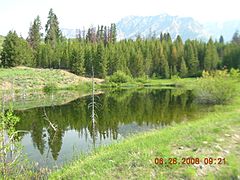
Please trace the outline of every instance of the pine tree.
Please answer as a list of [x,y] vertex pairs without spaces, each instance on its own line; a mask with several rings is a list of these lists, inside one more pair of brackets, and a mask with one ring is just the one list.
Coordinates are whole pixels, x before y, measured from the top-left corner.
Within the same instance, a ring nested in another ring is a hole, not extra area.
[[48,19],[47,23],[45,27],[46,36],[45,37],[45,43],[49,43],[53,49],[54,48],[55,48],[57,43],[62,40],[62,35],[61,31],[59,27],[59,24],[58,19],[55,13],[54,13],[52,8],[51,8],[48,15]]
[[174,44],[173,46],[172,44],[171,49],[171,54],[170,61],[171,75],[176,75],[177,73],[177,69],[176,68],[178,63],[178,59],[177,50]]
[[107,26],[105,26],[104,29],[104,47],[106,47],[108,43],[108,35]]
[[165,57],[164,53],[162,52],[160,56],[160,75],[164,78],[169,78],[170,76],[169,67],[167,59]]
[[70,60],[70,64],[72,72],[78,75],[84,75],[85,71],[84,66],[84,55],[83,51],[79,45],[80,44],[76,42],[71,46],[73,46],[71,51]]
[[35,52],[36,51],[37,51],[39,46],[41,42],[42,33],[40,32],[42,28],[41,25],[40,17],[38,15],[34,20],[34,21],[29,30],[29,31],[27,39],[28,42]]
[[16,51],[17,55],[16,53],[15,62],[15,66],[20,65],[28,66],[32,67],[35,66],[35,62],[33,62],[33,52],[27,41],[21,37],[18,40],[17,46],[15,47]]
[[117,39],[117,33],[116,24],[112,23],[110,29],[110,38],[112,43],[115,43]]
[[150,76],[150,69],[152,65],[152,59],[151,52],[150,54],[148,49],[146,56],[146,58],[144,58],[144,73],[145,75]]
[[15,61],[15,57],[17,56],[16,48],[18,41],[18,36],[16,32],[14,31],[9,31],[9,32],[5,38],[5,39],[2,46],[3,46],[3,48],[1,54],[1,63],[3,67],[12,67],[16,65]]
[[130,68],[131,73],[133,77],[140,77],[144,75],[143,59],[143,57],[142,53],[138,48],[136,52],[134,49],[133,49],[131,53]]
[[211,38],[210,37],[209,43],[208,41],[207,48],[205,53],[204,64],[204,69],[208,71],[211,70],[216,69],[219,62],[219,59],[217,51],[215,46]]
[[183,77],[187,77],[188,72],[186,64],[184,58],[182,57],[180,68],[179,73],[180,77],[185,78]]
[[194,49],[191,42],[188,40],[187,42],[186,40],[185,46],[184,55],[188,69],[189,74],[190,76],[194,76],[198,73],[199,67],[199,62],[194,51]]
[[7,35],[3,43],[3,48],[1,54],[1,65],[4,67],[12,67],[20,65],[28,65],[28,66],[32,65],[33,59],[33,55],[30,47],[27,42],[27,41],[22,38],[18,37],[17,33],[14,31],[15,32],[10,31]]
[[177,51],[177,60],[178,58],[177,66],[177,70],[181,69],[180,68],[181,60],[184,56],[184,45],[182,40],[180,36],[178,35],[174,43],[176,47]]
[[104,50],[104,46],[103,43],[99,43],[97,46],[97,49],[95,57],[93,60],[93,63],[94,71],[96,75],[97,76],[101,78],[105,78],[107,73],[107,63],[105,54]]
[[239,31],[236,31],[233,36],[232,39],[232,43],[236,43],[236,44],[240,45],[240,38]]
[[93,62],[93,58],[95,53],[94,50],[91,45],[87,43],[85,46],[84,51],[84,61],[85,59],[84,63],[85,75],[89,76],[90,78],[92,75],[92,70]]
[[224,39],[222,35],[221,35],[219,39],[219,43],[224,44]]

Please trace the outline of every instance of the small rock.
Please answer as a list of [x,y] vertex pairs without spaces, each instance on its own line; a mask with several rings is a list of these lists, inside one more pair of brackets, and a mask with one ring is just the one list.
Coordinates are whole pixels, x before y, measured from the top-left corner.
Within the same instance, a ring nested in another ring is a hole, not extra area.
[[218,150],[222,151],[223,149],[218,145],[217,145],[214,147]]
[[223,134],[227,137],[230,137],[232,135],[227,134]]
[[223,150],[224,153],[229,154],[229,151],[227,150]]
[[240,138],[239,135],[235,134],[234,133],[234,137],[238,139]]
[[205,167],[203,166],[205,165],[201,164],[199,165],[200,169],[203,169]]
[[207,141],[203,141],[203,144],[208,144],[208,142]]
[[185,147],[181,146],[177,149],[185,149],[183,148]]
[[192,151],[197,151],[199,149],[197,148],[193,148]]
[[222,138],[217,139],[218,142],[223,142],[225,140]]

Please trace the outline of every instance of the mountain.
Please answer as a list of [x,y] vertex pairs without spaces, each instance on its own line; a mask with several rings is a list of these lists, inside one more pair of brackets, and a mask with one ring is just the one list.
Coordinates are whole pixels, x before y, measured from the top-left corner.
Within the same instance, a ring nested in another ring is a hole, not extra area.
[[[135,39],[139,35],[146,37],[153,36],[154,34],[159,37],[161,32],[169,32],[172,38],[175,39],[179,34],[183,40],[192,39],[200,39],[206,41],[211,37],[218,40],[222,34],[226,42],[231,40],[233,35],[236,30],[240,30],[240,20],[236,20],[228,21],[222,23],[216,22],[209,22],[202,24],[190,17],[171,16],[167,14],[162,14],[155,16],[128,16],[123,18],[118,22],[116,23],[117,27],[117,31],[118,39],[130,38]],[[64,36],[68,38],[75,38],[77,30],[64,28],[60,30],[62,30]]]
[[184,17],[172,16],[165,14],[161,14],[163,15],[153,16],[129,16],[122,19],[115,25],[117,25],[118,33],[118,37],[119,39],[128,38],[134,38],[139,34],[144,37],[148,37],[150,34],[154,35],[159,36],[161,32],[166,33],[164,32],[169,32],[172,38],[175,39],[180,34],[183,40],[190,39],[200,39],[207,40],[210,36],[210,34],[205,30],[204,26],[190,17]]

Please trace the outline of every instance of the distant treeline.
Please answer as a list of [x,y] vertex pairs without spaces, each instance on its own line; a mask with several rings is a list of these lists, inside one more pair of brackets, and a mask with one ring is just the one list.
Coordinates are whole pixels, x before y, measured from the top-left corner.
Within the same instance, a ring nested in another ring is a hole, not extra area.
[[117,41],[117,33],[115,24],[111,24],[111,27],[101,26],[94,28],[90,28],[86,31],[77,31],[75,39],[67,39],[63,36],[59,27],[59,23],[56,14],[50,9],[47,22],[45,26],[45,36],[41,33],[42,28],[40,19],[38,15],[34,20],[30,27],[27,39],[18,36],[15,31],[10,31],[5,38],[0,56],[0,67],[12,67],[20,65],[43,68],[55,68],[66,69],[78,75],[89,76],[92,74],[92,66],[94,67],[95,75],[98,77],[103,78],[119,70],[133,77],[140,77],[145,76],[154,77],[169,78],[174,75],[182,77],[192,77],[200,75],[203,70],[212,70],[226,68],[240,68],[240,36],[238,31],[234,34],[231,42],[225,43],[222,35],[218,41],[214,41],[210,38],[207,43],[199,40],[188,40],[183,42],[180,35],[173,41],[169,33],[162,33],[158,36],[144,38],[138,37],[134,40],[128,39]]

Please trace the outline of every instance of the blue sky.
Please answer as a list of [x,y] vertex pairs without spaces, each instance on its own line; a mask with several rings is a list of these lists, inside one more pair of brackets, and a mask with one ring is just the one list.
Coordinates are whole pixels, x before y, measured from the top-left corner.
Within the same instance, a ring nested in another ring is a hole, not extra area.
[[222,22],[227,20],[240,19],[239,9],[240,5],[240,0],[190,0],[83,0],[39,0],[0,0],[0,35],[6,35],[9,30],[15,30],[24,37],[27,35],[30,24],[37,15],[40,15],[43,27],[45,25],[49,9],[52,8],[59,18],[61,28],[82,28],[83,26],[87,27],[91,25],[103,24],[107,25],[112,22],[116,22],[122,18],[129,15],[139,15],[143,16],[154,15],[165,13],[172,15],[185,16],[189,16],[201,22],[211,21]]

